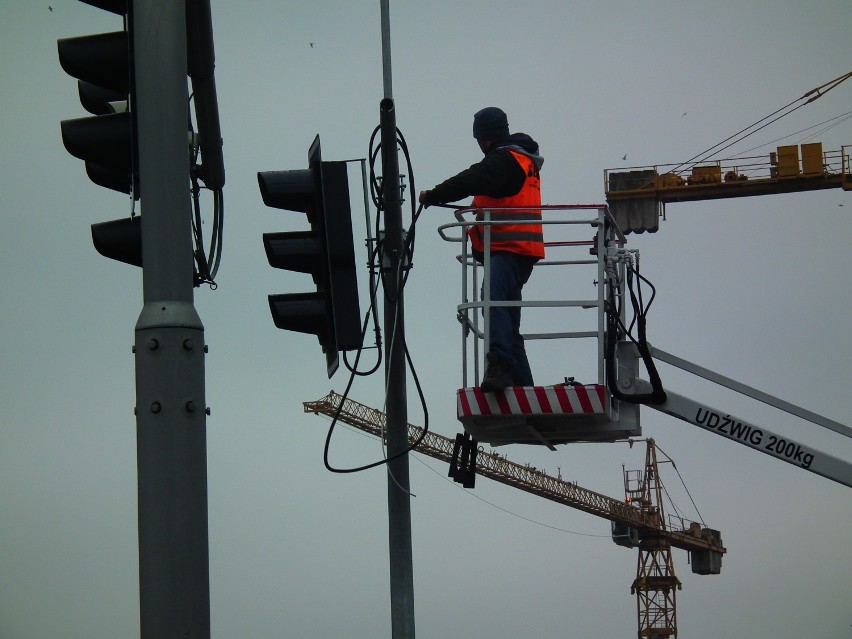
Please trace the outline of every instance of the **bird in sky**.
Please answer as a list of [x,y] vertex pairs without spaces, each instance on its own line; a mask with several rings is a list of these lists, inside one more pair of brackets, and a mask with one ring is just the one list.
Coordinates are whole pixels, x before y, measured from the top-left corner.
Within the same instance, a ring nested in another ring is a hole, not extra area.
[[622,160],[626,160],[627,158],[627,154],[625,154],[624,156],[623,154]]

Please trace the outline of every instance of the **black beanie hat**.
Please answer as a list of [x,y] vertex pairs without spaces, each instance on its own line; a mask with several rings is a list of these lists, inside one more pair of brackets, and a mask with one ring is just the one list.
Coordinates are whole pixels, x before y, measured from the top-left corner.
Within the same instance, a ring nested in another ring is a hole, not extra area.
[[500,109],[496,107],[486,107],[477,112],[474,116],[473,125],[473,137],[478,140],[498,140],[509,136],[509,130],[507,115]]

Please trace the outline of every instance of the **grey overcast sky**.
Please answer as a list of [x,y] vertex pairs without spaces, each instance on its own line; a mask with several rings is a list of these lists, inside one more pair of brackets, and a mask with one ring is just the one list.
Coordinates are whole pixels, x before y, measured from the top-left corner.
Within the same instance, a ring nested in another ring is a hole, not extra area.
[[[309,288],[304,279],[267,266],[261,233],[303,228],[299,215],[264,208],[257,189],[256,171],[305,168],[308,145],[319,132],[325,160],[365,158],[383,95],[379,1],[213,2],[216,70],[227,176],[224,256],[216,290],[198,289],[195,298],[207,339],[209,522],[212,631],[215,637],[390,637],[386,479],[382,468],[343,477],[324,470],[321,453],[329,421],[303,413],[302,404],[345,386],[343,374],[328,381],[316,339],[275,329],[265,296]],[[0,273],[0,637],[11,639],[100,639],[139,636],[133,328],[142,306],[141,271],[100,257],[91,246],[89,225],[128,214],[127,197],[94,186],[61,144],[59,121],[82,116],[74,82],[57,64],[56,39],[121,28],[119,18],[72,0],[3,0],[0,141]],[[498,105],[508,113],[512,130],[530,133],[542,145],[544,200],[553,204],[603,202],[605,168],[683,161],[852,68],[852,5],[846,0],[516,2],[472,0],[391,1],[393,94],[399,125],[410,147],[416,190],[430,187],[478,159],[470,118],[481,106]],[[839,190],[670,205],[659,232],[629,238],[658,294],[649,316],[649,340],[663,349],[848,425],[852,411],[849,240],[852,235],[852,198]],[[630,637],[636,634],[636,602],[630,591],[637,553],[612,544],[608,522],[486,480],[467,492],[447,480],[444,466],[416,454],[411,461],[415,612],[420,637]],[[678,621],[682,638],[852,638],[851,489],[644,408],[643,429],[674,460],[707,525],[720,530],[728,550],[720,576],[692,575],[685,552],[676,551]],[[457,432],[454,393],[461,383],[455,247],[440,240],[435,229],[452,218],[444,209],[428,209],[421,218],[414,264],[406,291],[407,342],[427,398],[432,429],[450,438]],[[514,445],[500,452],[607,495],[622,497],[622,467],[640,468],[644,447],[600,443],[560,447],[556,452]],[[851,143],[852,81],[729,150],[767,155],[775,146],[817,140],[829,151]],[[850,440],[661,365],[665,386],[843,459],[852,459]],[[585,381],[596,363],[568,347],[530,347],[536,381],[552,384],[571,374]],[[341,467],[371,462],[383,454],[377,440],[340,428],[332,443],[332,460]],[[381,408],[381,375],[355,382],[351,398]],[[544,270],[531,280],[530,296],[559,293],[564,279]],[[365,235],[357,165],[353,163],[353,213],[358,241]],[[673,475],[666,483],[688,513],[690,502]],[[409,383],[409,420],[422,424],[420,408]]]

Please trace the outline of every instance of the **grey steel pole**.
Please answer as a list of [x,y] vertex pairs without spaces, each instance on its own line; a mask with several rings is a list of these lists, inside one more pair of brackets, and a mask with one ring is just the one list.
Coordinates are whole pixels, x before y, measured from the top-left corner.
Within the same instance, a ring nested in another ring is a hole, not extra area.
[[382,48],[383,78],[384,99],[393,99],[390,36],[389,0],[381,0],[381,26]]
[[[383,260],[385,303],[384,307],[387,448],[388,458],[398,455],[408,448],[405,343],[403,292],[400,286],[404,270],[403,239],[401,224],[401,209],[394,105],[392,100],[385,99],[381,102],[380,117],[383,170],[382,185],[385,219],[385,228]],[[414,638],[414,609],[411,522],[408,455],[404,454],[387,462],[392,635],[394,639]]]
[[[384,97],[380,104],[380,120],[382,171],[382,187],[385,222],[384,248],[382,265],[384,280],[385,301],[384,310],[387,449],[389,459],[403,452],[408,448],[405,341],[403,292],[400,286],[404,269],[408,266],[404,261],[399,166],[398,160],[395,107],[392,96],[389,13],[388,0],[382,0],[381,8]],[[392,635],[393,639],[413,639],[415,635],[410,493],[408,455],[404,454],[388,462],[388,514]]]
[[187,60],[185,3],[171,0],[134,0],[132,22],[135,58],[136,104],[140,177],[143,188],[143,307],[135,328],[136,393],[140,607],[141,639],[210,638],[206,441],[206,406],[204,382],[204,328],[193,304],[193,277],[189,189],[189,152],[187,140]]

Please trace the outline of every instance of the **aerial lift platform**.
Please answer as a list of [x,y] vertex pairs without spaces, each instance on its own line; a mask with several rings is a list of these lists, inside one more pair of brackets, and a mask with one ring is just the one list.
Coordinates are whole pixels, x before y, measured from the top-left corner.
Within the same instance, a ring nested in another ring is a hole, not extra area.
[[[456,257],[462,268],[461,301],[457,308],[457,316],[462,328],[463,387],[457,391],[457,415],[467,433],[477,441],[497,445],[515,443],[541,444],[552,448],[558,444],[582,441],[612,441],[641,435],[637,406],[616,401],[606,385],[604,362],[607,328],[605,309],[614,286],[623,279],[629,253],[621,248],[626,243],[605,204],[541,206],[545,237],[546,258],[538,262],[535,268],[571,268],[570,278],[585,277],[592,293],[585,299],[524,300],[520,302],[493,302],[489,300],[490,227],[505,223],[491,220],[491,211],[483,211],[484,221],[476,222],[474,208],[456,211],[457,222],[444,225],[438,229],[443,240],[461,243],[461,253]],[[482,373],[480,368],[489,342],[489,308],[499,305],[543,308],[577,307],[588,311],[588,320],[578,330],[524,335],[525,340],[592,340],[597,342],[597,377],[590,383],[581,383],[570,379],[545,386],[511,387],[500,392],[486,393],[477,385]],[[485,225],[485,263],[481,266],[473,259],[465,231],[474,223]]]

